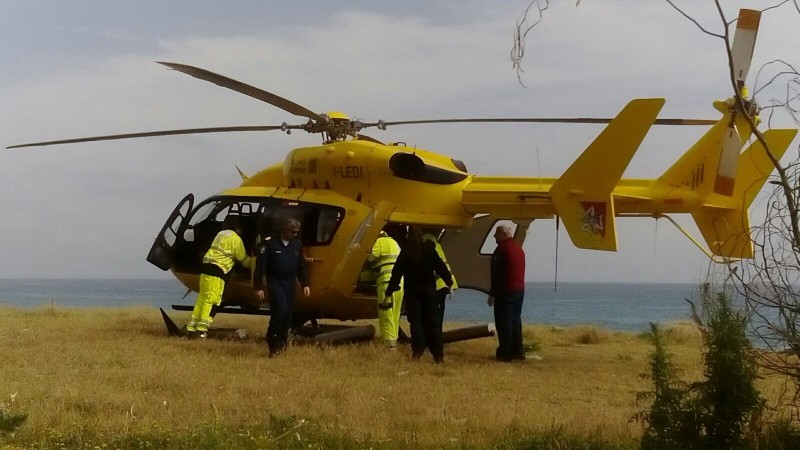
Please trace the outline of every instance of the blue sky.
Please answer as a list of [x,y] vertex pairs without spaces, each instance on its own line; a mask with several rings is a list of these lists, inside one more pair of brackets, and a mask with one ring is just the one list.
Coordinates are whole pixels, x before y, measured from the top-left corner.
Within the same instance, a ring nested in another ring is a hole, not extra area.
[[[663,1],[607,0],[553,1],[542,22],[528,37],[523,89],[509,61],[514,23],[528,1],[341,2],[215,1],[75,1],[0,1],[0,145],[83,136],[176,128],[291,122],[296,119],[279,109],[164,68],[154,61],[171,61],[198,66],[265,89],[319,112],[338,110],[365,120],[398,120],[451,117],[613,116],[633,97],[667,97],[661,117],[718,118],[710,102],[731,95],[722,41],[705,35]],[[153,239],[176,202],[190,191],[202,199],[240,182],[234,164],[249,174],[282,159],[291,148],[318,143],[316,135],[245,134],[189,136],[0,151],[0,278],[158,278],[168,276],[143,260]],[[484,175],[559,176],[601,130],[595,126],[538,125],[392,127],[372,134],[384,141],[399,141],[464,160],[471,172]],[[559,243],[559,278],[566,281],[697,281],[705,276],[708,260],[670,224],[642,219],[618,220],[619,253],[575,250],[562,228]],[[791,3],[763,16],[752,68],[779,57],[799,67],[800,15]],[[654,128],[633,160],[625,177],[656,178],[702,134],[702,129]],[[536,222],[526,243],[529,281],[549,281],[554,277],[555,222]],[[722,32],[713,2],[677,2],[711,31]],[[731,19],[740,7],[763,8],[776,2],[725,1],[722,6]],[[688,217],[680,221],[697,233]]]

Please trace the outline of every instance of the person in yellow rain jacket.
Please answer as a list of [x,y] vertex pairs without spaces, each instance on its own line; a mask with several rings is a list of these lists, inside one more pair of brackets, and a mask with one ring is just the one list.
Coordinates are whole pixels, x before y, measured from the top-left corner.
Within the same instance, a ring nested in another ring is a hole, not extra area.
[[213,305],[220,305],[226,281],[234,265],[237,261],[247,268],[251,268],[254,258],[247,256],[241,236],[243,225],[239,216],[228,215],[225,219],[222,230],[215,237],[209,249],[204,255],[199,282],[199,293],[192,314],[192,318],[185,328],[191,337],[205,338],[212,321],[211,312]]
[[453,284],[449,289],[445,282],[441,277],[437,277],[436,282],[436,296],[438,304],[442,323],[443,323],[445,308],[445,304],[448,294],[458,288],[455,275],[453,273],[438,239],[441,230],[437,229],[426,229],[422,237],[423,241],[429,241],[433,243],[437,253],[444,263],[451,274]]
[[381,337],[388,348],[396,348],[403,295],[402,281],[399,285],[399,289],[389,296],[385,295],[386,290],[391,274],[400,251],[398,243],[383,230],[373,246],[371,253],[367,259],[370,268],[376,275],[378,319]]

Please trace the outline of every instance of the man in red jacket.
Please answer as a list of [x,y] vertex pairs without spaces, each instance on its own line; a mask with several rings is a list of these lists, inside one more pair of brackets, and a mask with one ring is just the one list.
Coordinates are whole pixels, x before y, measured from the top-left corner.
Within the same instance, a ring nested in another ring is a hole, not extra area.
[[521,314],[524,294],[525,254],[521,246],[513,237],[513,232],[510,226],[504,224],[497,227],[494,235],[497,245],[491,260],[491,289],[488,304],[494,307],[494,315],[499,345],[496,351],[496,357],[497,361],[510,362],[515,359],[524,360],[525,356],[522,340],[522,333]]

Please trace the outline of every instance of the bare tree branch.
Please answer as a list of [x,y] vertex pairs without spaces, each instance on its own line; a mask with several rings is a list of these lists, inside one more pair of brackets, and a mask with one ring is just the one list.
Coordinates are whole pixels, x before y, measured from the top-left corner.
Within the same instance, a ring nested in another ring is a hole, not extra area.
[[717,34],[707,30],[696,20],[683,11],[670,0],[664,0],[678,12],[686,18],[695,24],[703,33],[720,38],[724,38],[724,36]]
[[[760,353],[761,365],[769,370],[784,375],[793,385],[792,393],[786,403],[794,408],[796,417],[800,417],[800,226],[798,193],[800,189],[800,156],[785,166],[778,160],[757,125],[760,120],[758,112],[768,112],[768,126],[775,112],[781,111],[787,114],[795,124],[800,124],[800,73],[790,64],[781,60],[769,61],[758,70],[752,102],[746,99],[738,85],[734,71],[729,26],[737,20],[727,21],[719,0],[714,1],[725,32],[720,34],[709,31],[669,0],[665,0],[677,11],[697,26],[702,32],[723,40],[728,58],[730,83],[734,94],[729,102],[733,115],[741,115],[747,122],[775,169],[777,177],[769,182],[775,187],[766,204],[765,216],[758,226],[754,227],[752,241],[756,251],[755,258],[741,263],[742,271],[732,273],[736,279],[735,287],[744,300],[753,333],[759,338],[765,350]],[[782,98],[771,98],[764,103],[768,105],[760,111],[751,105],[757,105],[755,98],[768,92],[768,88],[782,91]],[[799,0],[783,0],[760,11],[760,13],[777,8],[791,1],[800,14]],[[765,84],[758,85],[762,74],[768,78]]]
[[[522,78],[523,69],[521,63],[525,53],[525,47],[527,35],[543,18],[543,12],[549,8],[549,0],[532,0],[528,6],[520,16],[516,23],[514,34],[514,44],[511,51],[510,56],[512,62],[512,66],[515,70],[517,74],[519,84],[525,87]],[[527,23],[530,10],[536,5],[536,12],[538,16],[532,24]]]

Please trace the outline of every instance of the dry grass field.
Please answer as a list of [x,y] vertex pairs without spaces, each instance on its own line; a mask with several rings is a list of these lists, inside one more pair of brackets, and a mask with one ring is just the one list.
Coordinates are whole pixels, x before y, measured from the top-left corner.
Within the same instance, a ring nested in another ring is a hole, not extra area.
[[[647,405],[636,405],[636,393],[651,387],[640,375],[646,371],[652,346],[644,336],[610,332],[591,327],[561,328],[527,325],[524,340],[537,345],[541,359],[506,364],[494,362],[494,337],[446,345],[446,364],[435,365],[428,354],[422,361],[410,361],[407,346],[392,352],[372,343],[329,347],[295,345],[282,357],[268,359],[262,336],[268,319],[220,315],[214,325],[247,328],[250,337],[244,341],[193,341],[167,336],[158,311],[152,308],[72,309],[46,307],[37,309],[0,308],[0,404],[7,413],[28,416],[13,433],[0,434],[0,443],[9,448],[108,447],[241,448],[347,448],[351,447],[514,448],[519,436],[544,436],[552,441],[609,443],[601,448],[630,448],[642,429],[629,419]],[[701,378],[700,336],[690,323],[666,326],[670,352],[686,380]],[[780,379],[766,378],[761,387],[766,398],[776,398],[782,386]],[[189,313],[170,313],[180,325]]]

